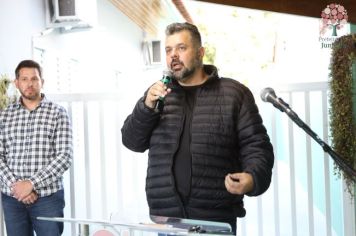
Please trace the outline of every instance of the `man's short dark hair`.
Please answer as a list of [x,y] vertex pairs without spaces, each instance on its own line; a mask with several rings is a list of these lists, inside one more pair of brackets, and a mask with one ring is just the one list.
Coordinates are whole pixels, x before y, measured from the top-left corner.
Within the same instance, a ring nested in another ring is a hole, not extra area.
[[172,34],[186,30],[190,32],[193,42],[194,44],[195,42],[196,46],[201,47],[202,45],[201,36],[199,31],[197,27],[194,25],[187,22],[183,22],[185,23],[173,23],[167,26],[166,31],[165,30],[166,36],[174,35]]
[[25,60],[21,61],[18,65],[15,70],[15,75],[17,80],[18,79],[20,70],[23,68],[36,68],[38,71],[41,79],[42,77],[42,69],[40,65],[36,61],[32,60]]

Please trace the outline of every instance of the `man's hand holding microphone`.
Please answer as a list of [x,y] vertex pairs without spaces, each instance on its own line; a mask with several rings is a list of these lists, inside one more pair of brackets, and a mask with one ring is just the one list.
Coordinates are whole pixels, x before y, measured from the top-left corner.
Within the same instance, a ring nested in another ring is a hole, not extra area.
[[145,105],[148,107],[161,111],[163,110],[163,101],[165,96],[171,92],[171,90],[172,89],[168,88],[168,85],[171,81],[171,71],[166,71],[168,72],[164,72],[162,79],[151,86],[148,91],[147,94],[145,101]]

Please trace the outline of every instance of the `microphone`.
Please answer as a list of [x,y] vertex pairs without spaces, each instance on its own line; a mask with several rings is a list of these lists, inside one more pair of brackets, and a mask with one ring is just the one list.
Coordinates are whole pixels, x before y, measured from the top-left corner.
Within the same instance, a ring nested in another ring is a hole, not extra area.
[[282,112],[284,112],[288,113],[288,110],[290,110],[289,105],[282,100],[281,98],[277,98],[277,97],[274,90],[272,88],[268,87],[262,90],[260,94],[261,98],[264,102],[269,102],[271,103],[278,109]]
[[261,99],[265,102],[269,102],[271,103],[282,112],[284,112],[300,127],[308,134],[323,148],[324,152],[327,152],[341,168],[344,172],[351,176],[352,180],[356,183],[356,170],[352,166],[347,163],[334,151],[333,151],[331,147],[322,140],[320,138],[310,127],[301,120],[298,116],[289,106],[289,105],[280,98],[278,98],[272,88],[267,87],[261,91],[260,96],[261,94]]
[[289,106],[289,105],[280,98],[276,96],[275,92],[272,88],[268,87],[262,90],[260,94],[261,98],[264,102],[268,102],[273,104],[273,106],[280,110],[282,112],[284,112],[301,127],[304,126],[304,122],[302,122],[298,116]]
[[[172,72],[168,70],[164,70],[166,71],[163,71],[163,75],[161,81],[166,85],[170,83],[172,79]],[[157,101],[155,105],[154,109],[159,111],[161,112],[163,111],[164,103],[164,97],[162,97],[160,96]]]

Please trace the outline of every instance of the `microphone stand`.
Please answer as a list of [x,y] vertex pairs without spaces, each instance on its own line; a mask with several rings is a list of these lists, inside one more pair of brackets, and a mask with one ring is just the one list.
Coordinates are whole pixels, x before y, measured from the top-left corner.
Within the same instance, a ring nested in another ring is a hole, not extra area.
[[[349,175],[354,182],[356,182],[356,170],[354,169],[347,163],[342,159],[340,155],[333,151],[331,147],[322,140],[321,139],[306,123],[301,120],[298,116],[289,106],[289,105],[280,98],[278,98],[279,101],[285,105],[288,109],[285,110],[285,113],[301,128],[310,136],[323,148],[324,152],[328,153],[333,159],[347,175]],[[283,109],[278,109],[281,110],[283,113]]]

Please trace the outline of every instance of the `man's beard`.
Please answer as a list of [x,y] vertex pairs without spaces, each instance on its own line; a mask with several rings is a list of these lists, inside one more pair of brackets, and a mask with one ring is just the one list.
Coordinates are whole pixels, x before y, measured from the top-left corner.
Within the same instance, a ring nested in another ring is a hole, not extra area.
[[41,98],[41,94],[38,92],[33,92],[32,94],[30,93],[31,94],[26,94],[26,92],[22,91],[20,91],[21,96],[27,100],[32,100],[30,101],[38,99],[40,96]]
[[197,69],[202,67],[202,63],[199,58],[198,55],[193,61],[191,66],[190,68],[186,67],[183,63],[179,61],[179,62],[183,67],[183,69],[177,72],[175,71],[173,71],[173,78],[177,80],[177,81],[184,82],[186,81],[195,73]]

